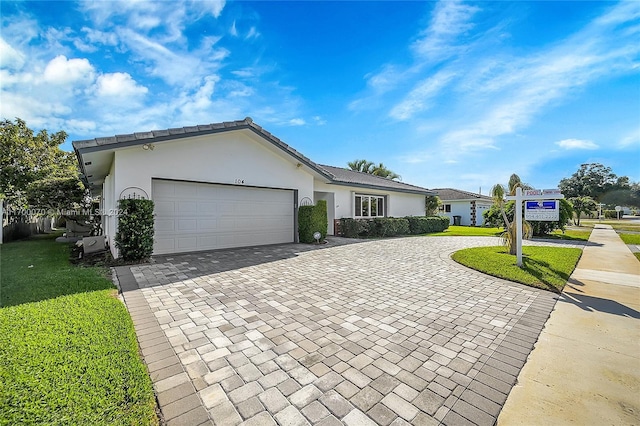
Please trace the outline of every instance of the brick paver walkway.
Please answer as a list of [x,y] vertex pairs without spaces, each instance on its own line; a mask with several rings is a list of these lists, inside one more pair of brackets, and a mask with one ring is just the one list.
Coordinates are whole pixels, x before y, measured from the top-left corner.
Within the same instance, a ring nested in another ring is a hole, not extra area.
[[156,264],[119,268],[118,273],[127,303],[132,314],[165,420],[170,424],[263,425],[399,425],[464,424],[493,425],[556,300],[556,295],[493,278],[460,266],[449,258],[450,253],[463,247],[499,244],[496,238],[417,237],[362,242],[355,244],[321,246],[289,245],[156,257]]

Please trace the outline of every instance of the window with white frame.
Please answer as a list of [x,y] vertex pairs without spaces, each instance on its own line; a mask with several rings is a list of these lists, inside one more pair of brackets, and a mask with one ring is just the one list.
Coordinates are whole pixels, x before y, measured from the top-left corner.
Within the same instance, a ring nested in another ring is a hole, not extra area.
[[385,197],[383,196],[355,194],[355,217],[363,218],[374,217],[385,217]]

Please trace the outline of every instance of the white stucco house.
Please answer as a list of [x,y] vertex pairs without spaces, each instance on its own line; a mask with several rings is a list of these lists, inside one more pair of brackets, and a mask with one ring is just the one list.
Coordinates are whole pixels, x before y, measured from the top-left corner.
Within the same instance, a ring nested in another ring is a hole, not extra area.
[[86,183],[101,200],[103,233],[108,237],[112,253],[117,257],[114,240],[117,227],[118,199],[129,197],[146,197],[155,202],[154,254],[162,254],[292,242],[297,242],[297,206],[326,200],[328,209],[328,234],[333,235],[335,218],[354,218],[421,216],[425,215],[425,196],[435,194],[424,188],[345,169],[317,164],[253,122],[250,117],[243,120],[92,139],[72,142]]
[[475,193],[449,188],[432,189],[439,197],[442,203],[441,210],[439,214],[450,218],[450,224],[455,224],[454,216],[459,216],[460,225],[467,226],[481,226],[485,223],[483,213],[491,207],[493,201],[491,197]]

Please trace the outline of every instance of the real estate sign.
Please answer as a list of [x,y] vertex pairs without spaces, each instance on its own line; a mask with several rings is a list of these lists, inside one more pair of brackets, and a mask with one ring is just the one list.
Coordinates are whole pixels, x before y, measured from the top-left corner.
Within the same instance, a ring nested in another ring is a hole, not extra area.
[[556,200],[540,200],[538,201],[525,201],[525,220],[530,221],[559,221],[559,202]]

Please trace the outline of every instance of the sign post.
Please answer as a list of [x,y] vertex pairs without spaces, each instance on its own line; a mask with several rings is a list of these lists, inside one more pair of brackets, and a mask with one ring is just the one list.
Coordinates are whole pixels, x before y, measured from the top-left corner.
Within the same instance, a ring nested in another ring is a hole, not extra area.
[[524,201],[533,200],[542,202],[531,203],[526,209],[532,211],[525,213],[527,220],[548,221],[557,221],[559,216],[559,205],[558,201],[548,201],[551,200],[556,200],[565,198],[559,189],[531,190],[525,190],[523,194],[522,188],[517,187],[515,196],[510,196],[504,197],[509,201],[513,200],[516,202],[515,211],[516,241],[516,253],[517,259],[516,263],[518,267],[522,267],[522,226],[523,222],[522,207]]

